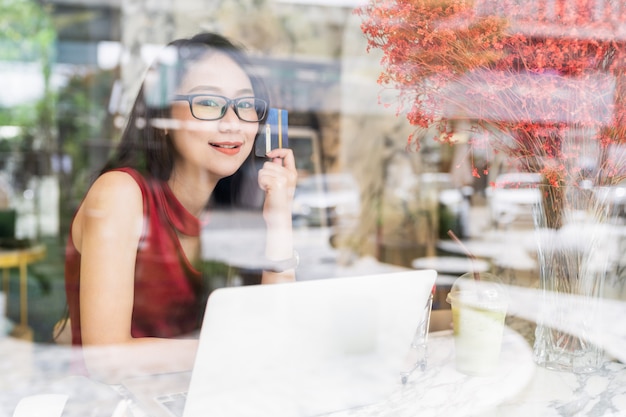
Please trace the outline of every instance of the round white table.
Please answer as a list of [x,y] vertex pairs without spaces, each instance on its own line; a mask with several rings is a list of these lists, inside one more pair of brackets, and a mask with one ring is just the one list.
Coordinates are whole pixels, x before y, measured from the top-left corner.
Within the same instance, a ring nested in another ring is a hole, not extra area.
[[412,261],[412,267],[415,269],[435,269],[439,274],[446,275],[461,275],[470,272],[485,272],[490,269],[490,265],[487,261],[479,259],[472,260],[467,258],[452,256],[435,256],[433,257],[428,257],[418,258]]
[[436,281],[436,289],[433,300],[433,309],[446,309],[450,307],[447,303],[447,296],[456,278],[466,273],[476,272],[480,273],[490,271],[490,266],[489,262],[479,259],[472,260],[468,258],[452,256],[435,256],[431,257],[425,257],[413,259],[411,266],[415,269],[433,269],[437,271],[438,275]]

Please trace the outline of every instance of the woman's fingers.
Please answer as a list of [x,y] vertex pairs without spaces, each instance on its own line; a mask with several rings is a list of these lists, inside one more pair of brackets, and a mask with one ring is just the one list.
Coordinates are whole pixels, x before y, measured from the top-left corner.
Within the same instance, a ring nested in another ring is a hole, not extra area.
[[291,149],[285,148],[278,148],[269,152],[266,156],[271,159],[273,163],[282,165],[287,169],[291,171],[296,171],[295,162],[295,158]]
[[297,174],[292,151],[288,149],[277,149],[267,154],[271,161],[265,162],[258,175],[258,184],[265,193],[265,198],[263,212],[264,217],[268,225],[283,227],[288,224],[291,224],[291,212],[297,179]]
[[265,162],[259,173],[259,184],[264,191],[268,192],[273,187],[284,187],[293,191],[295,188],[297,180],[297,173],[295,165],[295,159],[292,150],[288,149],[276,149],[267,154],[268,158],[272,158],[270,162]]

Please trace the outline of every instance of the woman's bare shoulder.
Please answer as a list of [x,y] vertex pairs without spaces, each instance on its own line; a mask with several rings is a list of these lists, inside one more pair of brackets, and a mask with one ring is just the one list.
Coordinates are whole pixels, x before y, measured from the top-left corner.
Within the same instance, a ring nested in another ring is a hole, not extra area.
[[101,233],[107,235],[112,232],[121,233],[127,233],[133,231],[132,236],[138,236],[141,232],[141,228],[143,217],[143,199],[141,190],[138,184],[129,174],[118,171],[112,171],[103,174],[97,178],[88,191],[75,217],[72,229],[73,239],[78,249],[82,246],[83,234],[87,228],[97,234]]
[[85,199],[99,200],[101,198],[106,198],[106,201],[114,201],[118,199],[129,202],[133,199],[141,198],[141,190],[135,179],[128,173],[120,171],[109,171],[99,176],[90,188]]

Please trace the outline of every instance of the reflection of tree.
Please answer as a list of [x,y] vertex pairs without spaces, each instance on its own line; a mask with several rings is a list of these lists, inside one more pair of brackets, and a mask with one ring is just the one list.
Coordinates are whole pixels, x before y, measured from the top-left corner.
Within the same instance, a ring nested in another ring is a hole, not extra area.
[[[114,142],[115,136],[120,133],[115,130],[112,120],[112,116],[108,111],[108,104],[112,86],[118,77],[118,70],[106,71],[96,70],[85,74],[78,73],[71,77],[68,82],[58,93],[57,120],[59,133],[58,146],[59,154],[70,158],[72,162],[70,171],[62,170],[59,174],[61,186],[61,216],[71,216],[79,200],[85,193],[95,171],[100,166],[93,166],[89,153],[92,145],[100,143],[105,144]],[[62,229],[66,228],[69,224],[69,218],[62,218]]]
[[54,95],[51,89],[50,82],[54,48],[55,32],[47,10],[35,1],[25,0],[23,1],[1,1],[0,6],[0,60],[12,62],[34,62],[40,66],[43,80],[43,90],[40,98],[37,102],[21,104],[18,109],[0,109],[7,115],[3,123],[21,126],[23,134],[19,148],[23,153],[23,167],[16,171],[17,183],[23,187],[31,176],[50,172],[49,157],[55,146]]
[[[623,15],[596,16],[594,1],[554,2],[556,9],[552,14],[534,2],[508,2],[502,8],[496,0],[372,0],[357,11],[363,18],[362,28],[371,48],[381,49],[384,54],[380,84],[399,89],[399,106],[411,123],[419,128],[439,127],[444,141],[452,136],[447,119],[469,119],[492,135],[488,143],[513,158],[521,170],[559,172],[560,177],[581,180],[579,158],[595,146],[604,151],[612,144],[624,143],[626,134],[623,75],[626,64],[626,46],[617,34],[625,23]],[[599,183],[614,182],[626,175],[626,161],[611,160],[605,153],[599,160],[594,179]],[[583,137],[584,146],[564,146],[564,142]],[[485,143],[474,142],[473,146],[483,147]],[[571,6],[566,13],[564,3]]]

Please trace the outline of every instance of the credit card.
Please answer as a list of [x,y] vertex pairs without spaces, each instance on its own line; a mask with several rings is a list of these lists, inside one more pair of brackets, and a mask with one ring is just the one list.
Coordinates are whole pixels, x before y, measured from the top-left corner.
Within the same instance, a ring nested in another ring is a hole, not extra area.
[[288,111],[283,109],[270,108],[268,114],[265,127],[265,131],[260,134],[255,145],[255,156],[263,157],[273,149],[282,148],[288,148]]

